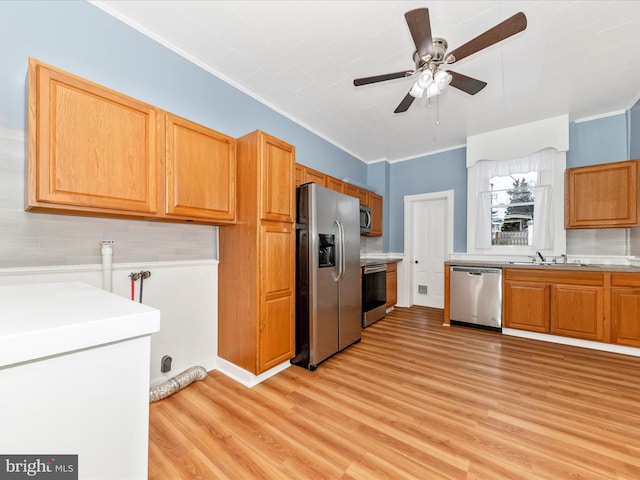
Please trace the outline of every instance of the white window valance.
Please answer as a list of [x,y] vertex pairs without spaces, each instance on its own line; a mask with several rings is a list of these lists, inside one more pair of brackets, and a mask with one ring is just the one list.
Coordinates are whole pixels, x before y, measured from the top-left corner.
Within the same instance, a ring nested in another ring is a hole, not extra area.
[[559,152],[566,152],[569,148],[569,122],[568,115],[563,115],[551,118],[467,137],[467,167],[473,167],[478,161],[488,160],[501,161],[524,157],[550,147]]

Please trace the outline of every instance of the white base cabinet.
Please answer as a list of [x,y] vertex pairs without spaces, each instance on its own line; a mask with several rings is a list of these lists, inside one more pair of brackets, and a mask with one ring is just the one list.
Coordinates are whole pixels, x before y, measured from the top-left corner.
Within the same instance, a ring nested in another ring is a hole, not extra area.
[[78,455],[78,479],[146,479],[148,463],[149,376],[150,334],[159,329],[159,311],[90,286],[78,283],[65,283],[0,287],[0,376],[0,421],[3,433],[0,437],[0,452],[4,455]]

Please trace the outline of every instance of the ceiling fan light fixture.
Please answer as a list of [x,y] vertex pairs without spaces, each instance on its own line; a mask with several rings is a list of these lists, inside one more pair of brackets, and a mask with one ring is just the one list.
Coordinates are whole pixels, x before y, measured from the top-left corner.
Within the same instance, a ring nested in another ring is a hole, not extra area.
[[409,93],[412,96],[416,98],[422,98],[424,95],[424,89],[419,86],[417,82],[412,86],[412,87]]
[[423,89],[428,88],[431,84],[433,80],[432,78],[432,74],[430,70],[425,70],[427,71],[422,72],[418,79],[416,83],[419,87]]
[[433,82],[437,84],[439,89],[441,90],[447,87],[450,83],[452,79],[452,75],[448,72],[444,70],[438,70],[435,75]]
[[435,96],[439,94],[441,90],[438,85],[438,84],[434,82],[426,89],[426,98],[429,98]]
[[433,83],[432,74],[429,70],[422,72],[414,84],[410,91],[411,95],[416,98],[422,98],[425,94],[425,89],[429,88]]

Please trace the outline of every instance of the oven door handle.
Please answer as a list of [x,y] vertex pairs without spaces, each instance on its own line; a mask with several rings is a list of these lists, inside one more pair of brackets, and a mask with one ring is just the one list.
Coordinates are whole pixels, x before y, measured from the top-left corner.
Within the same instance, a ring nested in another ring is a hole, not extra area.
[[365,266],[363,272],[363,274],[368,274],[382,272],[386,272],[387,268],[386,264],[381,264],[383,265],[377,265]]

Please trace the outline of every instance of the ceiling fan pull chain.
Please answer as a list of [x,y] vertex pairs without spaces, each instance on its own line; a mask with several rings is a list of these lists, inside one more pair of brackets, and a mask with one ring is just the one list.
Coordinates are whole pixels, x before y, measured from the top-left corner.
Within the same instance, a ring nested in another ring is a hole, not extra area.
[[439,99],[440,95],[437,95],[436,100],[436,126],[438,126],[440,124],[439,119]]

